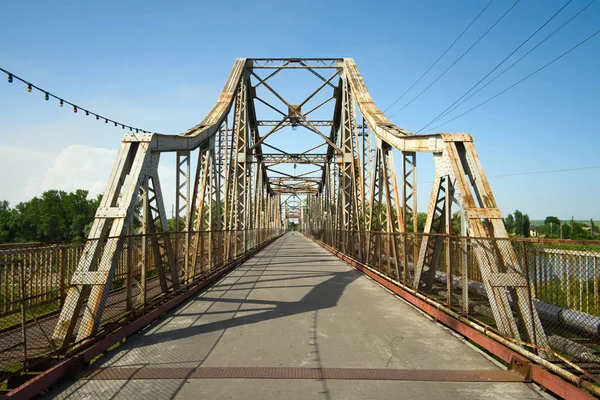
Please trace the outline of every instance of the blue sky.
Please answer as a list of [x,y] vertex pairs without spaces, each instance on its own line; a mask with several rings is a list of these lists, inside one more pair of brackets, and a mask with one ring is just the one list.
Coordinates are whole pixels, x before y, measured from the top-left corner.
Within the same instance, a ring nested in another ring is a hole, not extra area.
[[[199,122],[216,99],[236,57],[354,57],[375,102],[384,110],[434,62],[488,1],[399,1],[214,2],[178,1],[176,6],[156,1],[55,2],[29,1],[3,3],[0,15],[0,66],[73,102],[124,123],[159,132],[178,133]],[[535,220],[552,214],[564,219],[600,217],[598,168],[540,174],[494,177],[500,175],[600,166],[600,141],[597,130],[600,125],[600,34],[553,65],[484,106],[436,130],[471,133],[500,208],[506,214],[518,208]],[[23,84],[7,84],[3,77],[0,85],[0,196],[14,204],[52,188],[71,190],[79,186],[100,193],[124,132],[47,101],[38,93],[27,93]],[[392,118],[393,123],[415,132],[465,92],[567,2],[523,0],[472,50],[418,100]],[[600,2],[596,3],[499,79],[480,92],[448,118],[474,106],[542,66],[600,28]],[[386,113],[390,116],[438,76],[510,7],[513,1],[495,0],[448,54],[413,90]],[[519,57],[589,2],[573,0],[561,13],[514,56]],[[427,183],[434,177],[430,155],[419,156],[419,207],[425,211],[429,195]],[[173,163],[166,154],[163,183],[172,185]]]

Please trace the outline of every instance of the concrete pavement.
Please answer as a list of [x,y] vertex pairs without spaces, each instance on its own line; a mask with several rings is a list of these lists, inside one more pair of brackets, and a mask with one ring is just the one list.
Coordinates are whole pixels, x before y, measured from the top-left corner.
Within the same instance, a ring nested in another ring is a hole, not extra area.
[[[533,385],[523,383],[486,381],[488,376],[505,376],[499,367],[449,330],[439,325],[296,231],[283,236],[209,289],[178,308],[159,322],[127,340],[124,344],[96,362],[90,370],[55,389],[47,398],[200,399],[275,399],[432,399],[445,398],[468,399],[542,399]],[[383,370],[390,370],[401,378],[374,380],[373,376],[383,376]],[[475,377],[473,382],[454,382],[466,375]],[[350,372],[354,377],[344,378]]]

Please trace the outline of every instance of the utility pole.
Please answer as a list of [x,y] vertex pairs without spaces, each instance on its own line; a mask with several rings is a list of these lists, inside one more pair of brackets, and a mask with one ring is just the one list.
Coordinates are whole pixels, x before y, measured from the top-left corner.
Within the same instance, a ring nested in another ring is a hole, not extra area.
[[562,220],[561,223],[559,225],[560,239],[563,239],[563,233],[562,224]]

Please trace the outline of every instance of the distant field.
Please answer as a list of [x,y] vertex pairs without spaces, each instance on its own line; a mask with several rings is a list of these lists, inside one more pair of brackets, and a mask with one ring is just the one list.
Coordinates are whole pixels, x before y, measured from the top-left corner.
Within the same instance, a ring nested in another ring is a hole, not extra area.
[[[544,220],[530,220],[530,225],[537,226],[543,225],[544,224]],[[575,222],[587,225],[589,226],[590,222],[589,219],[587,220],[575,220]],[[600,219],[598,219],[594,218],[594,224],[595,226],[600,225]],[[567,220],[562,220],[562,223],[570,223],[571,219]]]

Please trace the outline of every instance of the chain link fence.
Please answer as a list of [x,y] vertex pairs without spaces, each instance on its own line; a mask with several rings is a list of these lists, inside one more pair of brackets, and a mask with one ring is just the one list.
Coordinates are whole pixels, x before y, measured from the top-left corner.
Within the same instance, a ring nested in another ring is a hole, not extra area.
[[[117,260],[96,338],[109,333],[151,309],[156,304],[219,271],[235,260],[283,233],[282,229],[256,229],[245,231],[216,231],[137,235],[118,238],[109,238],[103,242],[40,244],[0,245],[0,394],[10,391],[74,350],[84,338],[69,343],[63,348],[58,348],[54,337],[59,330],[59,315],[70,305],[65,305],[66,294],[77,285],[77,267],[95,246],[100,255],[92,265],[92,270],[110,270],[110,259],[102,255],[118,252]],[[78,332],[86,310],[93,308],[95,299],[86,293],[81,313],[74,316],[73,332]],[[176,276],[181,285],[179,291],[174,290],[172,276]],[[177,269],[173,275],[170,270],[172,264]]]

